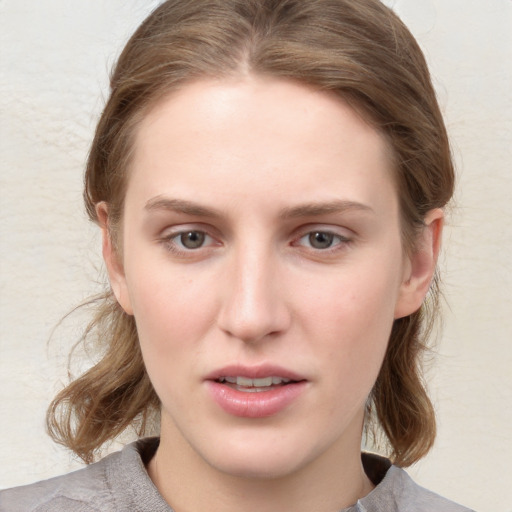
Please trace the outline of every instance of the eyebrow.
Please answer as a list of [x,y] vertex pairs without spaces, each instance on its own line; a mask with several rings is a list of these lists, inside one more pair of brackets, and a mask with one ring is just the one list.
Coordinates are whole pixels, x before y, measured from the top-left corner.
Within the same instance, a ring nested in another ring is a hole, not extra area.
[[219,211],[211,208],[205,207],[194,202],[186,200],[167,198],[160,196],[156,196],[146,202],[145,210],[149,211],[162,210],[171,211],[199,217],[206,217],[217,218],[221,216]]
[[375,213],[373,209],[369,206],[359,202],[344,200],[333,200],[335,201],[323,202],[314,202],[283,209],[280,213],[280,217],[284,219],[303,217],[311,217],[344,213],[350,211],[359,211],[371,213]]
[[[313,202],[282,209],[279,213],[280,219],[290,219],[304,217],[315,217],[332,214],[338,214],[350,211],[360,211],[364,212],[375,213],[373,209],[369,206],[359,202],[344,200],[336,200],[327,202]],[[150,211],[160,210],[171,211],[188,215],[200,217],[219,218],[223,215],[219,210],[203,206],[197,203],[187,200],[168,198],[161,196],[157,196],[146,201],[145,210]]]

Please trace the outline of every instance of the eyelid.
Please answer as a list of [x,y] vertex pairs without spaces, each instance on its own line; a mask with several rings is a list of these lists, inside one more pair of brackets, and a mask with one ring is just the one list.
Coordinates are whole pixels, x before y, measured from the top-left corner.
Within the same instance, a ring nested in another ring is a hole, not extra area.
[[304,236],[313,232],[320,232],[327,233],[344,238],[349,239],[354,238],[355,234],[351,229],[342,226],[330,224],[308,224],[302,226],[296,230],[296,234],[293,238],[298,239]]
[[171,237],[178,234],[189,231],[195,231],[202,232],[209,235],[214,238],[219,238],[220,234],[217,229],[208,224],[200,222],[181,222],[183,223],[168,224],[162,229],[159,230],[159,238]]
[[[291,246],[301,247],[308,251],[318,254],[328,255],[328,254],[337,252],[344,249],[352,243],[354,239],[354,234],[350,229],[337,226],[322,224],[324,225],[312,225],[302,226],[294,237]],[[338,242],[327,248],[321,249],[301,244],[300,241],[313,233],[323,233],[332,235],[338,239]]]
[[297,239],[299,241],[309,236],[313,233],[321,233],[334,236],[332,237],[336,239],[337,239],[341,242],[346,242],[350,241],[350,239],[344,236],[330,231],[320,230],[313,230],[306,233]]
[[[164,229],[157,239],[157,242],[163,245],[166,250],[178,256],[182,256],[186,257],[197,256],[204,253],[204,251],[209,250],[216,246],[220,246],[222,244],[218,241],[219,236],[214,230],[207,226],[202,224],[179,224],[181,225],[171,226]],[[194,249],[179,246],[174,240],[184,234],[190,232],[196,232],[204,234],[210,241],[199,247]]]

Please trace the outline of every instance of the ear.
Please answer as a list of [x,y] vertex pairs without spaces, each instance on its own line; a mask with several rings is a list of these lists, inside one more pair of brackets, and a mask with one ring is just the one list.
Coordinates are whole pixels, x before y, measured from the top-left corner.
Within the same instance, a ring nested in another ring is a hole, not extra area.
[[444,212],[440,209],[433,209],[428,212],[425,219],[425,224],[418,236],[412,253],[407,256],[404,271],[403,280],[400,287],[399,294],[395,309],[395,319],[401,318],[410,315],[420,308],[427,293],[435,270],[440,248],[442,231],[444,220]]
[[101,202],[96,205],[96,212],[102,233],[102,253],[106,265],[110,283],[113,292],[119,304],[127,314],[132,315],[133,311],[129,297],[125,274],[120,256],[113,243],[108,218],[108,207],[106,202]]

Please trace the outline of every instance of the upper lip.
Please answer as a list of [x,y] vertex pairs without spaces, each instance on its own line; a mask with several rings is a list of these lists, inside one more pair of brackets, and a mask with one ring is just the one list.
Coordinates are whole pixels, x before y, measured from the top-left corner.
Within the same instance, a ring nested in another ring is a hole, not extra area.
[[205,380],[216,380],[222,377],[231,376],[235,377],[238,376],[254,379],[269,377],[274,376],[288,379],[292,381],[299,381],[306,380],[304,376],[298,373],[275,364],[263,364],[251,366],[247,365],[233,364],[215,370],[206,375]]

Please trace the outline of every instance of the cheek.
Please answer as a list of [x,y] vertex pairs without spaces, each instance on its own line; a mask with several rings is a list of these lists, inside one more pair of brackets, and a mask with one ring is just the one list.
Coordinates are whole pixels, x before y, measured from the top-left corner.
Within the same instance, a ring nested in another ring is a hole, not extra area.
[[309,321],[334,334],[339,331],[356,337],[372,331],[379,332],[381,328],[393,323],[395,304],[399,290],[397,274],[369,268],[365,270],[341,272],[324,281],[327,285],[319,287],[313,284],[295,295],[302,298],[302,310],[310,312],[304,317]]
[[190,351],[205,334],[214,321],[216,302],[211,291],[213,287],[208,285],[208,277],[196,275],[191,272],[173,271],[168,262],[139,265],[135,263],[131,266],[138,271],[127,275],[127,281],[142,350],[145,358],[151,358],[158,362],[164,357],[168,360],[179,361],[186,350]]
[[369,267],[367,272],[341,274],[335,279],[330,280],[327,287],[310,295],[303,303],[305,329],[309,339],[317,340],[314,351],[322,351],[324,360],[330,361],[340,370],[332,373],[338,379],[340,374],[350,376],[349,383],[367,379],[371,380],[376,378],[384,357],[394,319],[394,307],[398,290],[397,281],[394,274],[372,271]]
[[182,279],[159,276],[155,281],[149,277],[132,289],[134,309],[134,313],[143,360],[150,379],[157,394],[167,409],[172,409],[187,397],[193,396],[195,380],[190,378],[200,373],[197,362],[201,360],[200,354],[202,349],[200,341],[205,337],[211,323],[205,296],[197,291],[197,286]]

